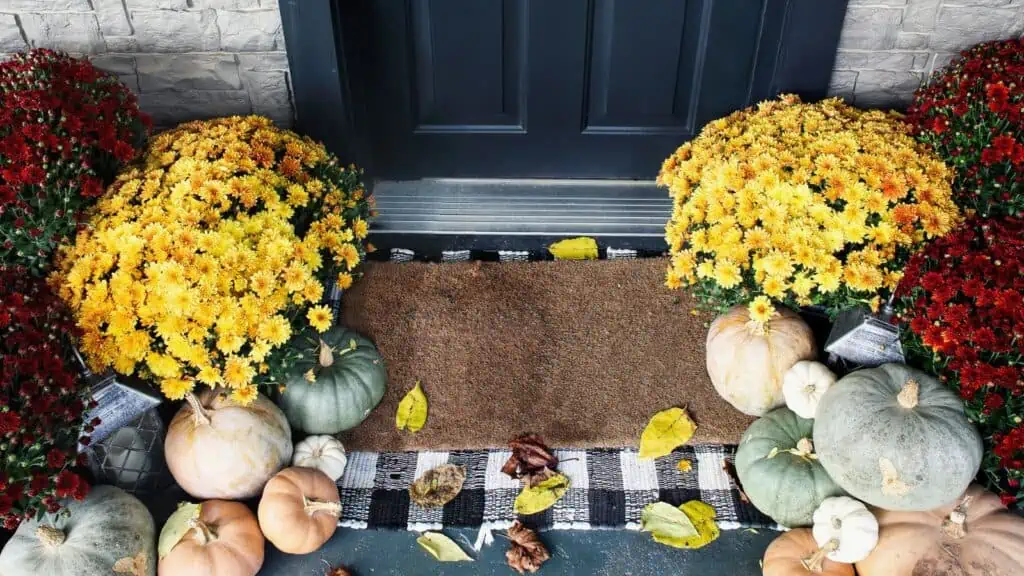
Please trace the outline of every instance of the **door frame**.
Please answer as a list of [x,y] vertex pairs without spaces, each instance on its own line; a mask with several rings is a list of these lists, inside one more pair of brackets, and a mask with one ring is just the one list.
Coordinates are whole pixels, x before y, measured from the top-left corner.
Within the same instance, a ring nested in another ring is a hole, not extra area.
[[[360,2],[349,0],[280,0],[279,4],[289,63],[296,130],[322,142],[345,163],[358,163],[372,180],[374,164],[366,134],[366,100],[357,48],[362,45]],[[776,49],[777,55],[771,77],[769,94],[752,96],[768,98],[780,93],[795,93],[806,101],[818,101],[826,96],[836,56],[848,0],[765,0],[765,5],[784,3],[784,24]]]

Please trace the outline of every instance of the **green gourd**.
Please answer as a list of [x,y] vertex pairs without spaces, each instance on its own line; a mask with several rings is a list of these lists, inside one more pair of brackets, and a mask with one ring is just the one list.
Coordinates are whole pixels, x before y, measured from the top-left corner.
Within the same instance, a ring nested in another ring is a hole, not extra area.
[[743,489],[754,506],[783,526],[796,527],[811,525],[814,512],[826,498],[843,495],[843,490],[831,479],[816,458],[812,441],[813,421],[799,417],[787,408],[779,408],[768,413],[753,423],[744,434],[738,447],[735,461],[736,471]]
[[928,374],[901,364],[890,363],[874,368],[856,371],[844,377],[828,390],[819,403],[814,426],[814,441],[822,464],[836,482],[855,498],[882,509],[908,511],[926,511],[952,503],[964,492],[979,470],[982,456],[981,436],[965,416],[962,402],[956,393]]
[[299,340],[304,343],[302,358],[294,367],[278,402],[292,426],[311,434],[335,434],[358,426],[380,402],[386,390],[387,374],[384,361],[371,341],[359,334],[342,327],[336,327],[321,335],[319,339],[303,337]]
[[156,572],[156,537],[154,520],[144,505],[137,499],[121,489],[111,486],[95,486],[83,501],[67,500],[66,505],[68,514],[47,515],[42,521],[24,520],[0,554],[0,574],[7,576],[108,576],[119,574],[137,576],[153,576]]

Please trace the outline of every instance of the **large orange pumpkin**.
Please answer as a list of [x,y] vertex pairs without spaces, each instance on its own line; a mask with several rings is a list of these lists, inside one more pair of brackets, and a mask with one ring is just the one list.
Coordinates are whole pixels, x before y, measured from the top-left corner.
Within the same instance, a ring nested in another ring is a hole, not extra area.
[[[264,539],[254,514],[245,505],[235,502],[211,500],[199,505],[198,517],[184,519],[189,529],[177,543],[167,542],[170,551],[161,556],[158,565],[158,576],[255,576],[262,566],[264,559]],[[165,547],[165,536],[175,537],[173,524],[176,514],[168,522],[161,534],[161,548]]]
[[999,498],[976,485],[972,485],[957,502],[934,510],[922,512],[873,510],[880,525],[878,545],[866,559],[855,564],[860,576],[1018,576],[1024,573],[1024,520],[1006,510]]
[[310,468],[292,467],[283,470],[272,478],[265,486],[258,508],[259,525],[267,539],[282,552],[294,554],[305,554],[318,550],[334,534],[341,511],[340,496],[336,485],[328,476],[319,470]]
[[[836,576],[855,576],[853,565],[834,562],[826,558],[816,556],[819,552],[819,547],[814,538],[811,530],[806,528],[791,530],[782,534],[773,541],[767,549],[762,564],[763,576],[809,576],[813,575]],[[820,561],[820,566],[815,565],[813,570],[807,567],[816,560]]]

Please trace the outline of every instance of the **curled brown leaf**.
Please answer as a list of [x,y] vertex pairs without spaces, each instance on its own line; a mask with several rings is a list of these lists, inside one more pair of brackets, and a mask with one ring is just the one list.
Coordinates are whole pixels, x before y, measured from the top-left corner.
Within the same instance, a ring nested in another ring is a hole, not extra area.
[[543,563],[550,559],[550,554],[535,532],[523,525],[519,521],[515,521],[513,525],[508,529],[508,536],[510,540],[510,546],[506,553],[507,564],[520,574],[537,572]]
[[735,484],[737,488],[741,502],[745,503],[749,503],[749,499],[743,490],[734,463],[728,460],[724,460],[722,468]]
[[411,501],[424,508],[435,508],[444,506],[458,495],[462,488],[466,477],[465,467],[451,464],[445,464],[427,471],[410,485],[409,492]]
[[[513,452],[502,468],[502,472],[514,479],[527,478],[527,485],[534,485],[550,475],[558,466],[558,459],[551,451],[540,436],[533,434],[524,434],[510,441],[509,445]],[[531,477],[538,474],[543,475],[539,480]]]

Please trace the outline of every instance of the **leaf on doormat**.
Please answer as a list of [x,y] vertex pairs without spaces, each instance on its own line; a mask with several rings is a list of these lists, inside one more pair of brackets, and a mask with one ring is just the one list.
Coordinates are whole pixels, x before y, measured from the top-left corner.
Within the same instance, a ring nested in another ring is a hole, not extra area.
[[690,418],[685,409],[674,407],[657,413],[651,419],[644,430],[641,437],[639,455],[639,459],[648,459],[657,458],[668,454],[691,439],[696,429],[696,425]]
[[407,393],[399,403],[396,414],[396,427],[399,431],[405,429],[412,433],[418,432],[424,425],[426,421],[428,412],[428,406],[427,399],[422,389],[420,381],[417,380],[414,388]]
[[195,504],[187,502],[181,502],[165,523],[158,537],[158,558],[164,558],[177,545],[194,526],[194,522],[199,519],[201,511],[201,504]]
[[551,472],[557,468],[559,462],[557,458],[546,445],[541,437],[535,434],[523,434],[508,443],[513,452],[502,468],[502,472],[514,479],[526,478],[527,485],[535,485],[549,477]]
[[425,550],[438,560],[442,562],[454,562],[473,561],[473,559],[464,552],[461,547],[445,535],[435,532],[426,532],[417,538],[417,543]]
[[570,479],[562,474],[554,473],[550,477],[532,486],[525,486],[514,501],[514,509],[517,514],[530,515],[538,513],[551,507],[563,496],[570,486]]
[[550,559],[550,554],[535,532],[523,525],[517,519],[507,531],[510,542],[510,546],[506,553],[507,565],[521,574],[537,572],[543,563]]
[[715,519],[716,513],[713,507],[699,500],[694,500],[682,504],[679,508],[690,520],[697,531],[696,536],[676,540],[676,539],[662,541],[655,537],[655,541],[679,548],[693,549],[700,548],[717,539],[720,533]]
[[715,519],[716,513],[713,507],[701,501],[695,500],[682,504],[677,508],[663,502],[652,503],[643,510],[641,518],[643,531],[651,532],[655,541],[676,548],[693,549],[700,548],[717,539],[721,535]]
[[577,238],[563,240],[550,245],[548,249],[556,260],[577,260],[598,259],[598,249],[596,241],[592,238],[588,237],[579,237]]
[[688,459],[681,459],[677,464],[676,468],[681,472],[686,473],[692,471],[692,462]]
[[737,487],[739,497],[742,503],[749,503],[749,499],[745,493],[741,484],[733,462],[727,460],[723,462],[722,468]]
[[435,508],[442,507],[456,497],[462,489],[466,476],[465,467],[451,464],[445,464],[427,471],[412,483],[409,488],[410,500],[423,508]]

